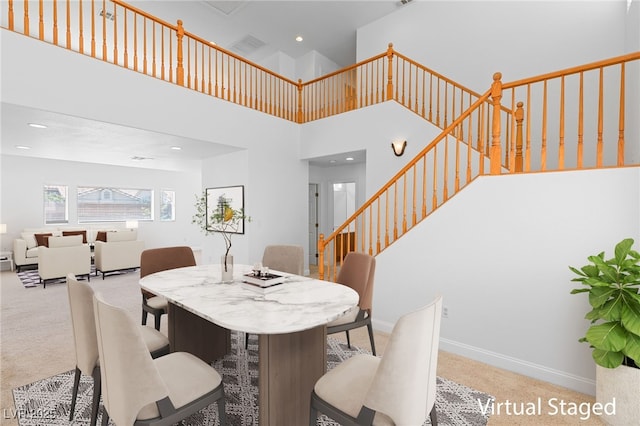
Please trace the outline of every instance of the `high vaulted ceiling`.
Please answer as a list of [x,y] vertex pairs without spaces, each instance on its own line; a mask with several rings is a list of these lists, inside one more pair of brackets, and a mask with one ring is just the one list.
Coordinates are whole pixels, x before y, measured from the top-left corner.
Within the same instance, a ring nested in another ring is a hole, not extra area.
[[[170,22],[182,19],[187,30],[256,62],[279,51],[295,59],[315,50],[341,67],[354,64],[356,56],[356,29],[393,12],[410,0],[338,1],[273,1],[251,0],[223,1],[157,1],[146,0],[128,3]],[[229,152],[229,147],[170,135],[166,135],[68,116],[10,105],[3,103],[1,107],[2,153],[5,154],[88,162],[99,162],[107,164],[175,170],[193,170],[193,166],[201,159]],[[352,157],[354,162],[364,161],[364,152],[355,152],[319,159],[314,164],[327,166],[345,164],[345,157]],[[28,123],[49,123],[49,129],[29,128]],[[303,42],[296,42],[295,36],[303,36]],[[171,149],[179,145],[183,150]]]

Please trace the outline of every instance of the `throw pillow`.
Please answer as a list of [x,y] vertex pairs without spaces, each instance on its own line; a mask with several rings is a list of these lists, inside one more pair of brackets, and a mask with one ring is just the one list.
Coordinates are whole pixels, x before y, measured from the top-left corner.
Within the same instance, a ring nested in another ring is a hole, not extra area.
[[52,233],[41,233],[39,234],[34,234],[37,244],[37,246],[47,246],[48,248],[48,242],[46,241],[48,237],[52,236]]
[[79,230],[77,231],[62,231],[62,236],[82,235],[82,243],[85,243],[86,245],[87,241],[86,230]]
[[96,235],[95,241],[99,241],[106,242],[107,240],[106,231],[98,231]]
[[27,245],[27,249],[30,249],[38,246],[38,244],[35,238],[34,233],[25,232],[21,233],[22,240],[26,240],[25,241]]

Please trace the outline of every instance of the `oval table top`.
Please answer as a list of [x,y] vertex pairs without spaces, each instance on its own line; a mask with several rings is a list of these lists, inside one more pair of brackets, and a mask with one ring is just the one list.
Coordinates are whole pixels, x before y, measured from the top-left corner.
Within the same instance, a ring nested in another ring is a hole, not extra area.
[[245,288],[242,284],[242,276],[253,268],[249,265],[234,264],[234,281],[230,283],[220,283],[220,264],[213,264],[173,269],[148,275],[140,280],[141,287],[155,294],[165,297],[172,303],[227,329],[260,334],[282,334],[305,330],[329,323],[357,305],[359,297],[356,291],[343,285],[302,276],[271,270],[270,272],[285,276],[285,281],[278,290],[264,294]]

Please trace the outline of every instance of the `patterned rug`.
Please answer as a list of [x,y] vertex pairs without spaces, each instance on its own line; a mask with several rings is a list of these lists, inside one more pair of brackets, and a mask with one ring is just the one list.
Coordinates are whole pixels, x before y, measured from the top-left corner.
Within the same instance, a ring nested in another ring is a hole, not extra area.
[[[24,270],[17,272],[17,274],[22,283],[25,288],[31,288],[35,287],[42,286],[38,273],[38,268],[34,269]],[[116,275],[125,274],[136,270],[134,269],[126,269],[126,270],[111,272],[106,275],[107,278],[111,275]],[[91,279],[102,279],[102,275],[100,274],[96,276],[95,266],[91,264]],[[67,278],[61,278],[59,279],[47,281],[47,285],[54,284],[65,283]],[[81,277],[78,279],[86,279],[85,277]]]
[[[73,370],[17,388],[13,390],[15,410],[20,426],[28,426],[89,425],[91,408],[92,380],[89,376],[82,376],[79,389],[79,393],[73,423],[68,420],[73,383]],[[232,349],[230,354],[214,363],[214,367],[223,376],[226,398],[226,409],[228,424],[232,426],[252,426],[258,424],[258,344],[256,335],[250,335],[249,350],[244,350],[244,334],[232,332]],[[442,426],[474,426],[487,424],[488,416],[482,414],[480,406],[485,404],[491,396],[443,378],[438,377],[436,407],[438,415],[438,424]],[[334,339],[328,338],[328,369],[332,368],[344,360],[358,353],[369,353],[354,346],[350,348]],[[218,426],[216,404],[210,406],[180,423],[184,426]],[[335,422],[325,416],[319,416],[317,426],[338,426]],[[101,415],[97,424],[101,424]],[[429,425],[428,419],[424,424]]]

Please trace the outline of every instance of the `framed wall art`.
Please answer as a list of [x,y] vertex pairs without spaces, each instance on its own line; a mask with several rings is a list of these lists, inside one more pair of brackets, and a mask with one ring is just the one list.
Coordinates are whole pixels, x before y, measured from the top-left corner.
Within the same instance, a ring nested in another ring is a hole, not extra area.
[[207,230],[228,233],[244,234],[244,185],[234,186],[206,188]]

